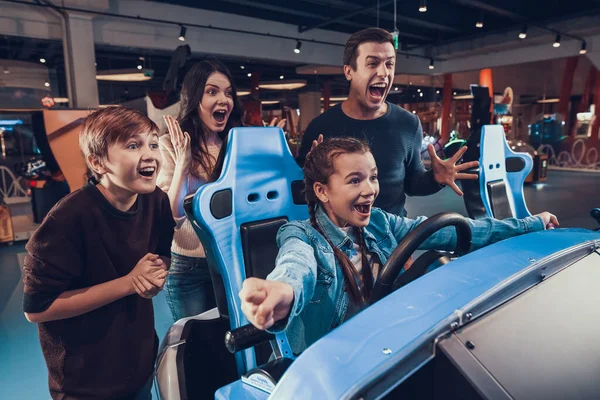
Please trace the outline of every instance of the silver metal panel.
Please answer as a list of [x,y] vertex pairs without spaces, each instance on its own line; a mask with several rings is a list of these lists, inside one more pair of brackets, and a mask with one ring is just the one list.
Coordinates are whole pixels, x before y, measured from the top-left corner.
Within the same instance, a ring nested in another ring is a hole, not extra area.
[[457,337],[514,399],[543,399],[547,400],[600,399],[600,301],[600,255],[594,252],[492,312],[457,332]]

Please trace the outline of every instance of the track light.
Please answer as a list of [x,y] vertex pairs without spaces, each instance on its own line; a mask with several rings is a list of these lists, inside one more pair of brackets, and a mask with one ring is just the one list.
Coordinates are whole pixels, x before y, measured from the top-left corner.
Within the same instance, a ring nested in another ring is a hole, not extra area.
[[297,44],[294,50],[295,53],[298,54],[300,53],[301,45],[302,47],[302,42],[298,41],[297,40]]
[[561,35],[559,34],[557,34],[555,40],[554,44],[553,42],[553,47],[557,48],[560,47],[561,43]]
[[587,45],[586,41],[582,41],[581,46],[579,53],[579,54],[583,54],[582,55],[587,53]]
[[483,13],[481,13],[479,18],[477,19],[476,24],[475,23],[476,28],[483,28],[484,24],[484,18]]
[[39,62],[43,64],[46,63],[46,59],[42,58],[41,57],[39,61],[41,61]]
[[185,26],[183,25],[181,25],[179,37],[178,39],[181,41],[185,41],[186,30],[187,30]]
[[420,0],[420,3],[419,12],[423,12],[421,13],[427,12],[427,7],[426,0]]
[[527,36],[527,27],[528,26],[524,25],[519,34],[519,38],[521,39],[525,39]]
[[434,65],[434,60],[432,59],[430,60],[429,69],[432,70],[436,67]]

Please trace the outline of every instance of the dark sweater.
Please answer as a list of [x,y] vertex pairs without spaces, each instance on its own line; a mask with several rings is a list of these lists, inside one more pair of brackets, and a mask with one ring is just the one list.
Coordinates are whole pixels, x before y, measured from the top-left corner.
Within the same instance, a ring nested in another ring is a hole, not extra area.
[[340,103],[314,119],[307,128],[303,137],[297,160],[299,165],[303,166],[306,156],[310,149],[312,142],[322,133],[324,138],[335,137],[352,137],[367,141],[370,146],[379,171],[380,193],[374,205],[396,215],[406,215],[404,208],[406,195],[415,196],[421,196],[433,194],[443,187],[434,180],[432,171],[426,171],[422,163],[420,153],[423,134],[421,125],[417,116],[396,105],[387,102],[388,110],[384,116],[371,120],[358,120],[351,118],[344,113]]
[[[149,252],[169,257],[174,225],[167,195],[157,187],[153,193],[139,196],[131,211],[123,213],[112,206],[94,185],[86,185],[63,199],[51,210],[26,246],[28,252],[24,264],[24,312],[37,313],[46,310],[62,292],[96,285],[125,276],[133,269],[140,259]],[[135,294],[123,298],[80,316],[38,324],[42,350],[48,367],[50,392],[53,399],[111,399],[131,397],[142,388],[152,374],[158,342],[154,327],[153,301]]]

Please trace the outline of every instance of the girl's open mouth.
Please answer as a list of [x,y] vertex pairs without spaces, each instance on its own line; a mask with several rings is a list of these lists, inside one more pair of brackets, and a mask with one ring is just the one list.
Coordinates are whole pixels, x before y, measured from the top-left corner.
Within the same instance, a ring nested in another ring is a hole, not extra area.
[[354,209],[361,214],[366,215],[370,215],[371,208],[371,204],[369,203],[367,204],[360,204],[354,205]]

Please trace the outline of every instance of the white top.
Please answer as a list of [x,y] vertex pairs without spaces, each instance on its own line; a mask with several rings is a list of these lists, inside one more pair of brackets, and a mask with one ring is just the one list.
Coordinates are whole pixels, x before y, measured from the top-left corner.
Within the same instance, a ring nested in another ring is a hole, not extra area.
[[[178,254],[191,257],[202,258],[206,257],[204,249],[200,241],[187,217],[185,216],[179,218],[175,218],[176,225],[172,244],[171,251]],[[167,193],[171,185],[175,166],[175,151],[169,134],[165,134],[159,138],[159,145],[163,160],[162,166],[157,179],[157,186]],[[200,187],[208,182],[208,175],[205,171],[201,171],[201,179],[195,177],[190,174],[187,175],[188,187],[188,191],[185,195],[192,194],[196,192]],[[209,144],[207,150],[214,158],[215,163],[220,151],[220,145]]]

